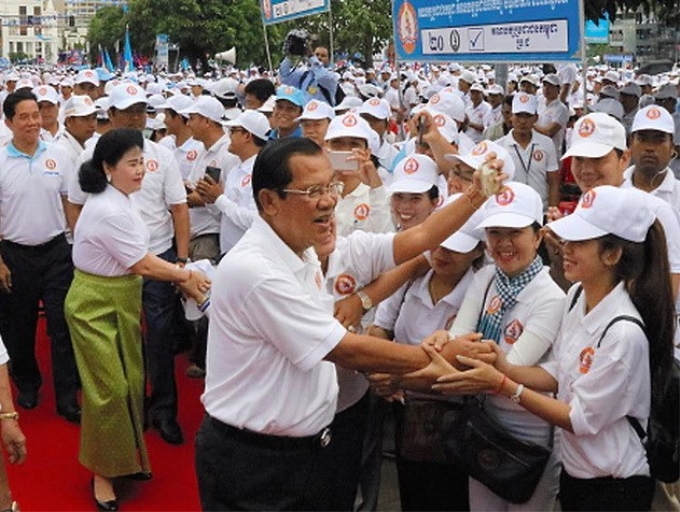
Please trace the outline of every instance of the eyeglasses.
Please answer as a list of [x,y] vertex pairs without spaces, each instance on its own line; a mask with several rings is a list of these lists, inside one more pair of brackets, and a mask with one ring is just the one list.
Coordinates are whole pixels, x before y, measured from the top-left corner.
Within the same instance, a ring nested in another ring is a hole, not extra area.
[[325,185],[314,185],[302,190],[298,189],[281,189],[281,192],[294,194],[307,196],[310,200],[320,199],[323,195],[327,194],[333,197],[336,197],[341,194],[344,188],[344,183],[339,181],[335,181]]

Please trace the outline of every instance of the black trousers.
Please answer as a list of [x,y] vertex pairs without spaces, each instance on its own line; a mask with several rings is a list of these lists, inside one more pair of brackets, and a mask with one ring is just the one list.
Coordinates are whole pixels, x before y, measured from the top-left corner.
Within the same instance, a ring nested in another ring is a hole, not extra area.
[[229,427],[206,415],[196,436],[195,447],[195,461],[201,507],[205,511],[248,510],[332,510],[329,499],[331,487],[336,483],[326,481],[319,472],[326,449],[318,443],[288,445],[284,439],[279,443],[273,436],[254,436],[250,438],[233,427]]
[[76,404],[79,379],[70,337],[64,314],[64,301],[73,277],[73,267],[70,247],[63,234],[40,246],[24,246],[6,240],[0,241],[0,252],[5,263],[11,271],[12,288],[10,293],[0,295],[0,331],[10,357],[10,374],[19,391],[37,391],[42,383],[42,376],[35,357],[35,343],[39,303],[42,299],[47,320],[47,329],[51,342],[52,367],[57,407],[61,408]]
[[560,479],[560,491],[559,495],[562,511],[645,511],[650,510],[654,491],[654,481],[651,477],[641,476],[635,476],[624,478],[605,477],[589,479],[580,479],[572,477],[562,468]]

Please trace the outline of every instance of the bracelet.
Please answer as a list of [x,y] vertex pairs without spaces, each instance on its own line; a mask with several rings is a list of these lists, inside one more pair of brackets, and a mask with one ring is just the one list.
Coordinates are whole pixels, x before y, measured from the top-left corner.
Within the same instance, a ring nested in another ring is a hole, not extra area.
[[185,264],[189,262],[189,258],[181,257],[176,257],[175,259],[175,263],[180,263]]
[[495,395],[499,395],[501,392],[504,386],[507,379],[507,375],[503,373],[503,377],[500,384],[496,390],[493,394]]
[[0,420],[10,419],[14,420],[18,420],[19,418],[19,413],[17,412],[3,412],[5,413],[0,413]]
[[[466,191],[465,196],[469,204],[473,210],[477,210],[485,203],[487,199],[474,185],[470,185]],[[475,200],[479,201],[475,204]]]
[[521,395],[525,387],[523,384],[519,384],[514,394],[510,396],[510,400],[517,404],[519,404],[521,400]]

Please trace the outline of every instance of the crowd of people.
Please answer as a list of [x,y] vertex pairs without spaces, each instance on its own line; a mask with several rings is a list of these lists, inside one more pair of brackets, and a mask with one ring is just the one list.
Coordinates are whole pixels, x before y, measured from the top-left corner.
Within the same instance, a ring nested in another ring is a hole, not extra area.
[[[0,152],[0,336],[0,426],[11,464],[26,459],[26,444],[17,416],[40,405],[42,377],[34,352],[39,309],[44,309],[50,341],[57,415],[80,426],[80,463],[92,473],[92,494],[98,510],[118,510],[117,481],[153,478],[144,438],[145,425],[152,425],[170,445],[186,442],[179,421],[175,358],[180,346],[189,349],[188,378],[205,378],[205,417],[195,438],[195,471],[203,510],[377,510],[385,416],[394,415],[396,459],[402,510],[553,510],[558,499],[562,510],[680,510],[677,485],[654,481],[643,444],[628,418],[647,424],[653,399],[678,354],[677,313],[680,307],[680,167],[675,158],[680,147],[680,72],[653,76],[598,65],[583,71],[572,64],[511,67],[506,83],[498,83],[492,66],[432,65],[334,69],[327,49],[319,46],[304,57],[286,56],[276,74],[256,68],[214,70],[206,74],[13,69],[2,73]],[[439,445],[416,454],[412,433],[426,415],[426,430],[442,429],[440,411],[461,410],[472,396],[483,397],[484,411],[512,436],[552,451],[529,501],[512,503],[447,459]],[[6,479],[0,475],[0,510],[15,509]],[[608,325],[619,314],[636,320]]]

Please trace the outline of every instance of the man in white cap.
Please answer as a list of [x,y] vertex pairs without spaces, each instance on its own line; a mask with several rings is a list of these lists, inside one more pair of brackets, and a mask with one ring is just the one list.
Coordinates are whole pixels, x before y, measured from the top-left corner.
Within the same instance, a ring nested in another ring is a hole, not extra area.
[[345,184],[336,207],[337,236],[347,236],[352,232],[358,230],[376,233],[384,233],[393,230],[388,207],[388,195],[375,166],[370,160],[371,150],[369,145],[371,138],[379,139],[368,123],[357,114],[351,112],[334,118],[330,124],[325,137],[325,147],[331,156],[338,152],[341,159],[348,153],[354,154],[348,158],[356,164],[355,170],[336,169],[336,179]]
[[491,112],[492,108],[484,99],[485,88],[480,84],[475,82],[469,89],[469,93],[470,102],[466,110],[466,114],[468,122],[466,131],[465,132],[475,144],[481,141],[485,127],[485,121]]
[[323,146],[326,132],[331,121],[335,116],[335,110],[327,103],[312,98],[305,106],[301,115],[297,119],[302,129],[302,136],[306,137],[311,139],[319,145]]
[[[391,114],[391,109],[389,103],[383,98],[372,98],[365,101],[358,111],[359,115],[366,120],[373,130],[377,133],[380,138],[380,149],[377,155],[381,169],[378,171],[392,169],[394,160],[399,151],[387,137],[391,135],[388,131]],[[380,177],[387,186],[391,177],[387,173],[383,173]]]
[[34,354],[39,301],[43,301],[51,342],[52,366],[57,412],[71,422],[78,423],[80,419],[80,409],[77,402],[79,382],[71,341],[64,315],[64,301],[73,277],[71,250],[65,236],[66,224],[63,205],[72,164],[63,149],[40,140],[40,113],[36,98],[29,89],[9,94],[3,104],[5,123],[12,133],[12,140],[0,150],[0,204],[0,289],[7,294],[0,303],[0,331],[12,362],[10,374],[19,391],[17,402],[23,409],[33,409],[38,405],[42,376]]
[[91,138],[94,134],[96,125],[96,114],[97,110],[92,100],[89,96],[81,95],[72,95],[66,102],[64,106],[64,130],[55,143],[61,146],[69,155],[73,165],[74,172],[78,172],[78,163],[85,148],[85,142]]
[[198,156],[203,150],[203,144],[193,138],[193,134],[188,125],[188,118],[179,113],[190,106],[193,101],[187,95],[176,95],[169,97],[163,107],[165,114],[164,122],[167,129],[167,135],[158,143],[162,146],[166,147],[172,151],[179,166],[180,172],[183,180],[187,180],[194,163]]
[[624,114],[621,120],[622,123],[626,129],[626,133],[630,135],[633,121],[638,111],[639,100],[642,94],[640,86],[632,82],[628,82],[620,91],[620,96],[619,100],[623,108]]
[[[131,196],[150,232],[149,251],[167,261],[183,265],[188,259],[189,231],[189,218],[186,194],[177,163],[168,149],[146,139],[143,150],[146,173],[140,191]],[[171,283],[144,279],[142,300],[147,327],[146,338],[146,371],[152,390],[147,405],[146,413],[152,425],[158,430],[165,441],[171,444],[181,444],[183,440],[182,432],[177,420],[177,393],[174,372],[174,347],[172,335],[178,298]],[[112,88],[109,98],[109,116],[113,128],[129,128],[141,131],[145,128],[147,102],[144,90],[136,84],[122,83]],[[76,178],[69,185],[68,200],[78,211],[87,199]],[[92,158],[93,146],[84,151],[82,161]]]
[[559,77],[555,74],[548,74],[543,79],[543,95],[545,102],[540,104],[538,110],[538,119],[535,124],[534,129],[540,133],[549,137],[553,140],[557,156],[561,156],[563,152],[563,145],[566,126],[569,120],[569,111],[565,104],[559,100],[559,96],[561,84]]
[[93,101],[96,101],[100,95],[99,92],[99,88],[100,82],[97,74],[94,70],[88,69],[79,71],[74,80],[74,93],[78,95],[89,95]]
[[559,168],[554,145],[550,138],[533,129],[537,119],[537,100],[535,96],[520,92],[514,95],[512,106],[512,129],[508,134],[497,141],[499,145],[505,147],[509,153],[515,165],[515,174],[513,180],[529,185],[537,191],[543,202],[544,212],[550,206],[557,206],[559,199]]
[[491,110],[484,120],[484,130],[488,129],[489,127],[502,121],[502,105],[504,94],[503,88],[499,84],[494,84],[489,87],[487,93],[487,101],[491,108]]
[[466,108],[470,106],[471,100],[469,93],[473,84],[476,82],[476,75],[469,70],[465,70],[458,78],[457,86],[463,98]]
[[[252,194],[251,179],[252,169],[256,156],[268,141],[269,124],[265,114],[250,110],[244,112],[234,120],[224,122],[224,126],[229,130],[231,140],[227,149],[229,153],[237,157],[238,161],[228,173],[223,184],[214,182],[209,176],[197,183],[197,191],[206,203],[212,204],[222,213],[220,221],[220,254],[226,253],[236,244],[251,225],[258,212]],[[319,102],[329,108],[328,104]]]
[[48,85],[41,85],[32,90],[38,101],[41,117],[41,139],[47,142],[54,142],[59,136],[63,130],[58,118],[59,116],[59,96],[57,91],[52,87]]

